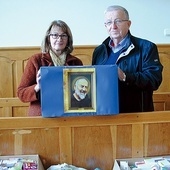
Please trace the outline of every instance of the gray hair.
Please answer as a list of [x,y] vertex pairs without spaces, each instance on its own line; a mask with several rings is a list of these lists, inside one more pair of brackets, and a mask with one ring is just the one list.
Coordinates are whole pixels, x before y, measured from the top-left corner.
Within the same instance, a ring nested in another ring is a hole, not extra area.
[[105,14],[110,11],[119,10],[123,11],[126,17],[126,19],[130,20],[129,19],[129,14],[127,10],[123,7],[118,5],[113,5],[115,6],[110,6],[105,10],[104,14]]
[[70,54],[73,50],[73,37],[71,31],[69,27],[64,21],[58,20],[54,20],[50,25],[47,30],[44,38],[41,45],[41,49],[43,53],[48,53],[51,49],[50,41],[49,36],[51,29],[55,26],[60,27],[63,31],[63,32],[67,34],[68,38],[68,42],[65,49],[63,50],[67,53],[65,54]]

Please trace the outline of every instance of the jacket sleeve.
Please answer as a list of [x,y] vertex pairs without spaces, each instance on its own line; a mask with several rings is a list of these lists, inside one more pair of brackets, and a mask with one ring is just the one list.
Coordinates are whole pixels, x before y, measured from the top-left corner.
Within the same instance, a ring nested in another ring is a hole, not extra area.
[[19,85],[17,91],[17,95],[22,102],[30,102],[38,100],[39,97],[38,93],[35,92],[34,88],[36,84],[36,76],[38,71],[40,67],[39,65],[38,67],[38,62],[35,62],[35,58],[33,57],[31,57],[28,61],[23,74]]
[[[157,47],[154,43],[149,42],[145,44],[144,43],[141,49],[142,49],[140,53],[140,59],[138,64],[139,70],[135,72],[127,73],[126,76],[127,76],[126,83],[127,81],[130,86],[130,84],[135,85],[140,88],[144,90],[146,89],[149,90],[157,90],[160,85],[162,81],[162,73],[163,67],[161,63],[160,64],[159,56],[158,52]],[[134,63],[133,63],[134,65],[136,64]]]

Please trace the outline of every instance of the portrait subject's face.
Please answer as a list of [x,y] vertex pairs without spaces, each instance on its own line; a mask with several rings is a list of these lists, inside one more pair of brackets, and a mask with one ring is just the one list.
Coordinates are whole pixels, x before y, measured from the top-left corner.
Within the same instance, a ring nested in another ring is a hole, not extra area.
[[87,80],[83,79],[80,79],[79,81],[78,79],[75,85],[75,89],[74,87],[76,95],[81,99],[81,100],[85,98],[88,91],[88,84]]

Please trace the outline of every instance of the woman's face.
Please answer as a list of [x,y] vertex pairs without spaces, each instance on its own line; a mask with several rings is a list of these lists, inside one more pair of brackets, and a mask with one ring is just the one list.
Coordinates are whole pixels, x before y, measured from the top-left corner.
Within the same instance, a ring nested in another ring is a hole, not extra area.
[[50,43],[53,50],[55,52],[58,54],[59,53],[61,54],[65,48],[68,42],[68,35],[64,32],[63,32],[62,28],[57,26],[53,26],[50,32]]

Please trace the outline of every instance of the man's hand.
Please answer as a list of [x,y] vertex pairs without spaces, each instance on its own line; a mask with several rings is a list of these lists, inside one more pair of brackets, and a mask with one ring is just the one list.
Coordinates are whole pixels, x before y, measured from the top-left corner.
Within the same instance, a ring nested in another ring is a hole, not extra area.
[[118,76],[120,81],[126,81],[126,76],[124,72],[118,67]]

